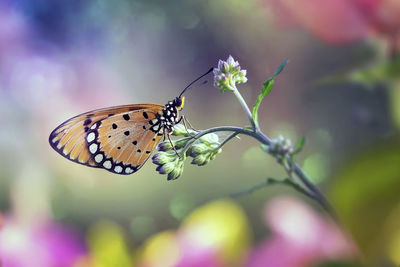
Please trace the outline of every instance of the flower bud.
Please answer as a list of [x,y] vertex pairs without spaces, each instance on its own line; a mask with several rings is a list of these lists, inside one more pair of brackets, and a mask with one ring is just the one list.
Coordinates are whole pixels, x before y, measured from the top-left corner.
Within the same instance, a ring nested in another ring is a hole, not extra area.
[[195,135],[197,132],[192,129],[186,129],[184,125],[182,124],[176,124],[172,133],[173,136],[183,136],[187,137],[193,135]]
[[175,152],[159,152],[155,154],[154,154],[152,158],[152,162],[158,165],[160,165],[165,164],[169,162],[174,161],[177,156]]
[[152,159],[153,163],[157,165],[156,171],[157,171],[161,174],[168,174],[168,180],[176,179],[182,174],[183,170],[183,165],[186,158],[185,156],[179,156],[174,152],[162,152],[162,151],[155,154]]
[[247,74],[246,70],[241,70],[240,66],[238,62],[234,60],[230,55],[226,61],[219,60],[218,67],[213,69],[214,77],[214,86],[221,89],[222,93],[228,90],[233,91],[237,83],[243,83],[247,82],[246,74]]
[[209,145],[214,144],[219,144],[219,138],[217,134],[213,133],[208,133],[210,134],[207,134],[199,138],[199,140],[203,143],[205,143]]
[[158,166],[156,170],[161,174],[167,174],[173,171],[175,167],[175,162],[168,162],[168,163],[161,165]]
[[159,143],[157,146],[157,150],[160,151],[168,151],[172,150],[172,147],[171,142],[167,141],[166,141]]
[[221,153],[222,151],[222,150],[220,147],[219,149],[214,151],[210,157],[210,160],[214,160],[217,154]]
[[286,138],[285,138],[281,135],[279,135],[278,138],[271,140],[271,144],[268,146],[264,146],[264,150],[270,154],[278,158],[279,159],[283,158],[287,155],[291,155],[294,151],[290,140]]
[[187,132],[183,124],[176,124],[175,126],[174,124],[172,135],[177,136],[183,136],[188,133]]
[[200,166],[202,166],[208,163],[209,159],[208,155],[204,154],[200,154],[193,158],[192,162],[190,163],[192,164]]
[[209,147],[205,144],[201,143],[197,143],[193,145],[192,145],[188,151],[187,154],[190,156],[194,157],[201,154],[205,153],[209,151]]
[[173,140],[172,143],[168,140],[160,143],[157,146],[157,150],[160,151],[165,151],[165,152],[173,150],[174,146],[176,150],[177,150],[185,146],[186,144],[190,139],[191,138],[184,138],[177,140]]
[[178,178],[183,172],[184,166],[184,161],[177,161],[175,165],[173,170],[170,172],[168,174],[167,180],[174,180]]

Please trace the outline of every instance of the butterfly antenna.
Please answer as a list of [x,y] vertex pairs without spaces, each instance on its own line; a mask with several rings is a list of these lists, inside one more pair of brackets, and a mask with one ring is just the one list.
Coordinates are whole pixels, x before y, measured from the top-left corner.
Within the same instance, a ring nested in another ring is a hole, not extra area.
[[[193,81],[187,86],[185,87],[179,96],[180,99],[181,97],[187,89],[188,89],[196,82],[208,74],[213,71],[213,68],[210,68],[208,71]],[[204,83],[203,81],[203,84],[207,82],[206,80]]]

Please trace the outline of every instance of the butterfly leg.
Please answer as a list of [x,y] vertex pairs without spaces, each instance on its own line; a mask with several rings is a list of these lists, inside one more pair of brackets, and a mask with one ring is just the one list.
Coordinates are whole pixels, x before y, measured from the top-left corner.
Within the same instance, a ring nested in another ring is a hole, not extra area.
[[177,123],[180,123],[182,121],[183,124],[186,131],[190,136],[194,136],[194,134],[190,134],[188,130],[188,128],[186,124],[187,122],[190,128],[191,129],[192,129],[198,132],[198,130],[194,129],[192,125],[190,123],[184,116],[183,114],[178,121]]
[[176,154],[179,158],[181,158],[174,145],[170,137],[170,136],[172,133],[173,132],[169,132],[167,135],[169,141]]
[[184,117],[184,121],[187,122],[190,128],[191,129],[196,131],[199,132],[200,130],[194,128],[190,122],[186,117]]

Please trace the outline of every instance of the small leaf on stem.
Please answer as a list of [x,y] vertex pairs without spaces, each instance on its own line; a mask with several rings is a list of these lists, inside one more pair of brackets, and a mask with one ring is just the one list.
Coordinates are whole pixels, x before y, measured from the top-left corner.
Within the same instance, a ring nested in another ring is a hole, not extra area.
[[274,74],[272,78],[273,79],[279,74],[280,74],[286,65],[289,61],[288,59],[283,62],[281,64],[276,70],[276,72]]
[[296,147],[293,152],[292,154],[294,155],[300,152],[302,149],[304,145],[306,140],[304,136],[302,136],[298,141]]
[[277,75],[282,71],[288,62],[288,60],[285,60],[277,69],[273,75],[273,76],[263,83],[261,92],[260,92],[254,105],[253,104],[252,113],[252,117],[254,121],[256,126],[258,127],[258,110],[261,103],[264,97],[266,97],[271,91],[274,85],[274,80]]

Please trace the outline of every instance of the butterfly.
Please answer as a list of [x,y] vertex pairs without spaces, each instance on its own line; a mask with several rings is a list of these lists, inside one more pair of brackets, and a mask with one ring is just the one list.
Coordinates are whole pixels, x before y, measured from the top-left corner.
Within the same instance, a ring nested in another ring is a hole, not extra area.
[[183,93],[193,84],[212,71],[212,68],[209,71],[193,81],[183,90],[179,96],[169,102],[165,105],[151,104],[135,104],[118,106],[94,110],[76,116],[67,120],[52,131],[49,137],[50,146],[56,151],[64,157],[74,162],[91,167],[98,168],[102,168],[113,173],[126,175],[134,173],[140,169],[148,159],[150,155],[163,136],[169,136],[173,131],[173,126],[185,120],[183,116],[179,116],[179,111],[184,107],[184,100]]

